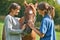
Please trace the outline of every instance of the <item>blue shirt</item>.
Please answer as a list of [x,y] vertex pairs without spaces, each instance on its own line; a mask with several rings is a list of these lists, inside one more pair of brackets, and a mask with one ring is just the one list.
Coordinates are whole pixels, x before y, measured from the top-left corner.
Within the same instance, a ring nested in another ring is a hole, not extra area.
[[53,19],[50,19],[52,18],[48,15],[45,15],[42,21],[40,28],[40,32],[46,35],[42,38],[39,39],[41,40],[57,40],[55,38],[55,34],[54,23]]

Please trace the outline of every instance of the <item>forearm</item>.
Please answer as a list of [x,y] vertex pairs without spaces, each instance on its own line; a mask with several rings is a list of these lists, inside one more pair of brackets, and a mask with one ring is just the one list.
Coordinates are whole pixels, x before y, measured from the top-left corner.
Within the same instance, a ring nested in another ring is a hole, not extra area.
[[24,30],[26,25],[27,24],[24,24],[20,26],[20,29]]
[[44,34],[39,31],[32,25],[33,26],[30,25],[29,27],[37,33],[41,38],[44,37]]
[[17,29],[9,29],[9,33],[12,34],[19,34],[23,32],[23,30]]
[[41,38],[44,37],[44,34],[39,31],[35,28],[32,28]]

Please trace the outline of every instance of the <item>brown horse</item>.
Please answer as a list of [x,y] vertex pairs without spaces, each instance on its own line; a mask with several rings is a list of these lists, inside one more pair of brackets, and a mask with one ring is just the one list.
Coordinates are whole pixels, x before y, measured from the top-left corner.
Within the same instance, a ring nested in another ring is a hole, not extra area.
[[21,39],[24,40],[36,40],[36,34],[33,30],[29,28],[28,22],[32,22],[31,23],[33,26],[35,22],[36,13],[36,9],[35,5],[31,4],[33,3],[27,4],[25,1],[25,10],[24,14],[25,14],[24,18],[26,25],[25,24],[26,27],[24,31],[27,35],[26,35]]

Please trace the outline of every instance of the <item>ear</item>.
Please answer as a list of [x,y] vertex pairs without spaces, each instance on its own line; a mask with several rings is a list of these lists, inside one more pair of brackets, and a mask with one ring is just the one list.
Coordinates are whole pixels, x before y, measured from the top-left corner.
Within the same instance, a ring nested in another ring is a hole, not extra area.
[[37,9],[38,3],[35,3],[34,7]]
[[28,4],[25,0],[24,3],[25,7],[28,7]]
[[36,2],[34,6],[37,10],[38,3],[38,0],[35,0]]
[[12,13],[15,9],[11,9]]

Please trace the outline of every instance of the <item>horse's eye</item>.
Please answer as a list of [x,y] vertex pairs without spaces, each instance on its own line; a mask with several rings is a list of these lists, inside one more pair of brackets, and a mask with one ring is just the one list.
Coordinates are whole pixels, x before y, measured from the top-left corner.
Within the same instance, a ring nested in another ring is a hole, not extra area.
[[29,10],[29,14],[32,14],[34,12],[31,10]]

